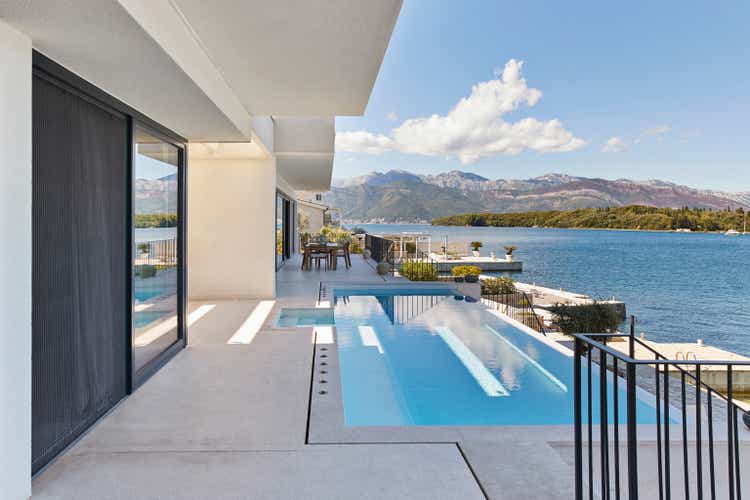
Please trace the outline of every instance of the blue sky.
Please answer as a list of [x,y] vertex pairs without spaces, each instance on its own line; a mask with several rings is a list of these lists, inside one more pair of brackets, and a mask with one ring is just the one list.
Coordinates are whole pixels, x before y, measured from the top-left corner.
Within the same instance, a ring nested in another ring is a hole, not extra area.
[[136,178],[141,179],[150,179],[148,180],[159,179],[174,174],[177,170],[175,166],[158,160],[156,160],[144,155],[138,154],[136,157]]
[[[474,172],[490,178],[525,178],[552,172],[609,178],[662,179],[703,188],[750,191],[750,46],[746,24],[750,16],[750,1],[573,2],[527,1],[523,2],[406,0],[364,117],[337,118],[337,151],[333,173],[337,178],[358,175],[374,170],[402,169],[419,173],[435,173],[456,169]],[[473,92],[474,85],[489,82]],[[452,112],[462,98],[469,98]]]

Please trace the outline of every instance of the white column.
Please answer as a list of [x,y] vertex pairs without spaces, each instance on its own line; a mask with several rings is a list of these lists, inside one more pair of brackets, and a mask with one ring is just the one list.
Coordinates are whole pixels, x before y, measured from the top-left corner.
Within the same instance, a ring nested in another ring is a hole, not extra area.
[[191,300],[261,298],[275,297],[275,233],[276,167],[274,159],[196,159],[188,156],[188,261],[187,265],[189,294]]
[[9,500],[28,498],[31,494],[31,377],[32,215],[32,46],[29,38],[0,21],[0,233],[2,237],[0,248],[0,495]]

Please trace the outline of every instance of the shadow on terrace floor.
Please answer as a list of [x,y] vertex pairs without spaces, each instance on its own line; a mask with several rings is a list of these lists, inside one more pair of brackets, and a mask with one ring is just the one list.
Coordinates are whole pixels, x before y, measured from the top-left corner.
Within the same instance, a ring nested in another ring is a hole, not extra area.
[[367,445],[305,445],[312,353],[311,328],[281,329],[272,325],[278,307],[293,304],[314,305],[320,280],[350,278],[357,281],[383,281],[360,256],[353,256],[353,267],[347,271],[342,265],[337,272],[301,272],[298,259],[291,259],[278,274],[279,298],[266,300],[206,301],[190,304],[189,345],[141,387],[121,403],[33,481],[34,498],[76,499],[145,498],[173,499],[378,498],[484,498],[455,444]]

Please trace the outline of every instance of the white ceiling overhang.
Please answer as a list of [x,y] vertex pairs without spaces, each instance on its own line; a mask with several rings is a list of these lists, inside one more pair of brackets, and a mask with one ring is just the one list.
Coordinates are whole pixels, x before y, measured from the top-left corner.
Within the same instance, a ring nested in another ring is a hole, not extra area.
[[277,156],[277,171],[287,182],[294,190],[299,190],[321,192],[329,190],[332,176],[333,154],[329,155],[309,155],[299,156],[285,155]]
[[322,2],[235,0],[82,0],[61,2],[56,0],[9,0],[0,4],[0,19],[30,36],[37,50],[146,115],[192,141],[259,141],[268,152],[276,148],[270,143],[268,130],[258,134],[256,117],[277,115],[316,116],[356,115],[364,112],[403,0],[329,0]]
[[[311,1],[289,0],[162,0],[173,5],[193,31],[212,61],[248,111],[255,115],[363,115],[402,4],[402,0],[317,0]],[[155,0],[136,0],[149,6]]]
[[235,97],[235,110],[230,109],[228,89],[209,88],[207,82],[193,80],[162,46],[158,44],[116,0],[79,0],[62,2],[53,0],[8,0],[0,4],[0,19],[31,37],[34,48],[61,65],[173,131],[190,140],[247,140],[250,136],[250,116]]
[[276,159],[278,172],[294,190],[325,191],[330,188],[332,174],[334,153],[335,123],[334,117],[274,117],[274,152]]

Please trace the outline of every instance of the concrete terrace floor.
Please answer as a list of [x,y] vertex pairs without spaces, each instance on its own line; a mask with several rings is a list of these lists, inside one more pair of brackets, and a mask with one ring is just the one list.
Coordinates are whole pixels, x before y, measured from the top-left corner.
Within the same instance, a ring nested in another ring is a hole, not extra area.
[[[190,312],[202,306],[214,306],[189,327],[189,345],[132,395],[125,399],[73,446],[33,480],[33,497],[43,499],[208,499],[273,498],[296,499],[403,498],[456,499],[485,498],[463,455],[454,443],[411,444],[305,445],[313,349],[311,328],[272,329],[278,308],[289,305],[314,306],[321,279],[384,282],[359,256],[354,256],[354,266],[347,271],[341,263],[337,272],[300,272],[298,258],[288,262],[278,274],[278,298],[262,329],[253,336],[253,312],[260,301],[214,301],[190,304]],[[231,337],[247,343],[227,344]]]

